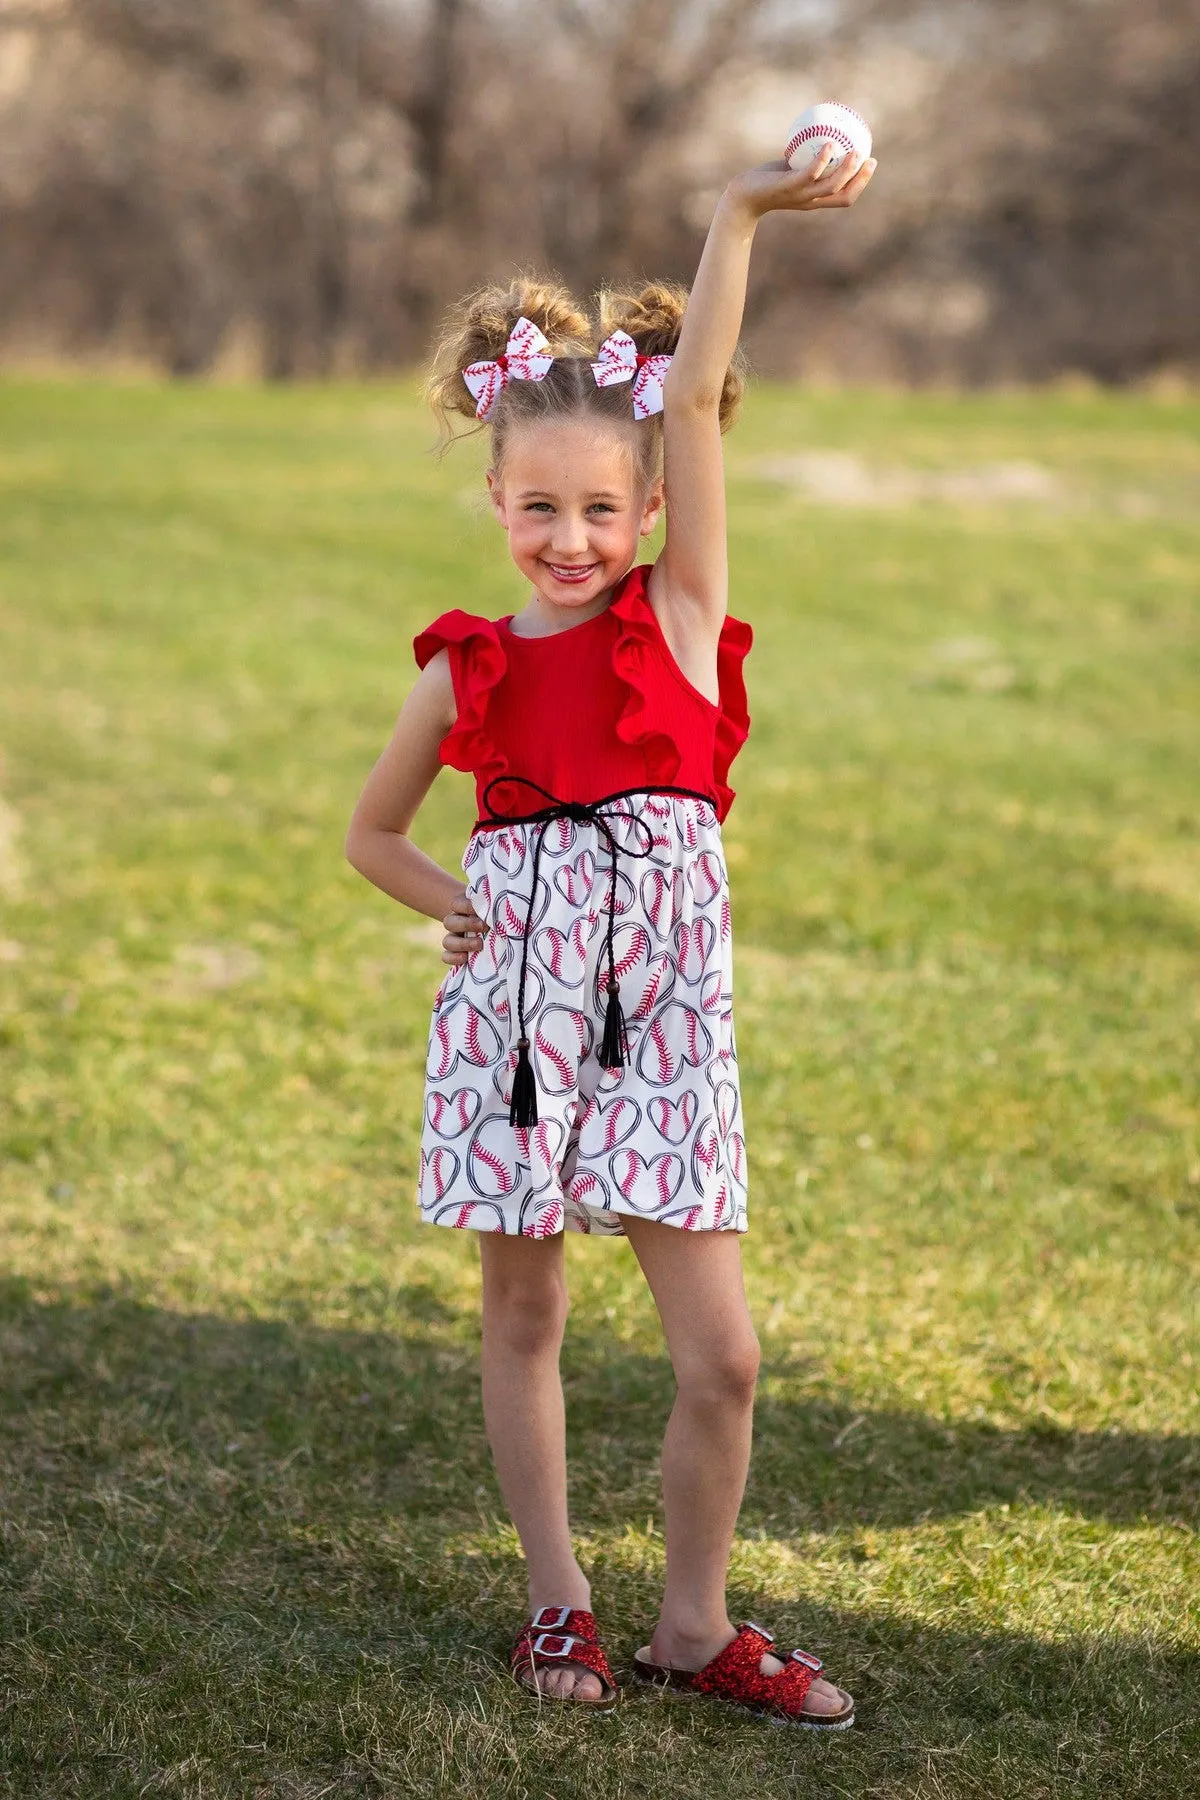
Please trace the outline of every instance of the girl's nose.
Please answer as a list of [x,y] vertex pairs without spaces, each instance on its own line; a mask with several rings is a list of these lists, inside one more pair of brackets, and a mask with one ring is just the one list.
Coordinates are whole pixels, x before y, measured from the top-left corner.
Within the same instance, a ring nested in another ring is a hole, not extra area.
[[556,529],[553,539],[553,548],[556,554],[564,556],[584,554],[588,547],[587,524],[582,516],[560,515],[556,523]]

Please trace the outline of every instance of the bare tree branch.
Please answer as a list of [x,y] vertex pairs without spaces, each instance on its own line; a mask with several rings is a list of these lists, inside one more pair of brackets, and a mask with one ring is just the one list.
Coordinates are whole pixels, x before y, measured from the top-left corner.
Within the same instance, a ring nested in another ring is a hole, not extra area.
[[[737,115],[783,75],[840,86],[857,71],[894,105],[881,144],[885,163],[867,204],[833,226],[795,232],[768,220],[756,251],[747,321],[763,366],[795,367],[819,317],[823,351],[840,365],[977,379],[1081,367],[1113,380],[1170,362],[1200,362],[1200,108],[1194,0],[994,0],[845,0],[825,13],[744,0],[248,0],[0,0],[0,344],[31,332],[63,349],[118,342],[182,371],[206,368],[232,338],[251,339],[271,375],[400,361],[420,353],[439,307],[467,284],[522,264],[554,264],[581,290],[643,272],[686,280],[695,265],[710,207],[741,154]],[[919,105],[896,99],[910,70],[920,73]]]

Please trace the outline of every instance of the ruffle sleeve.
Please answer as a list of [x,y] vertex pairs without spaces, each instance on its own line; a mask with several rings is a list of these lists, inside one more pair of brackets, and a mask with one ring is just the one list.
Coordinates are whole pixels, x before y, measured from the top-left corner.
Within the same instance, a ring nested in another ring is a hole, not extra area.
[[440,616],[414,639],[414,656],[421,670],[441,649],[447,649],[457,712],[456,722],[440,743],[439,757],[444,764],[476,774],[483,783],[508,771],[508,759],[492,740],[488,728],[489,695],[505,674],[507,662],[499,631],[493,621],[455,609]]
[[719,818],[725,819],[735,796],[728,782],[729,767],[749,734],[750,721],[742,666],[753,642],[752,628],[745,622],[728,616],[722,625],[717,652],[719,702],[715,705],[699,692],[680,670],[648,598],[647,585],[650,565],[638,565],[626,576],[616,592],[610,609],[622,623],[613,648],[613,668],[628,692],[617,725],[618,736],[627,744],[640,745],[646,758],[648,781],[674,785],[682,760],[676,736],[663,729],[662,682],[664,675],[677,691],[680,687],[709,720],[716,713],[713,776]]
[[736,794],[728,782],[729,768],[749,735],[750,721],[743,665],[753,641],[753,630],[747,622],[727,616],[723,624],[718,644],[718,683],[720,698],[720,715],[717,721],[714,762],[719,817],[724,820]]

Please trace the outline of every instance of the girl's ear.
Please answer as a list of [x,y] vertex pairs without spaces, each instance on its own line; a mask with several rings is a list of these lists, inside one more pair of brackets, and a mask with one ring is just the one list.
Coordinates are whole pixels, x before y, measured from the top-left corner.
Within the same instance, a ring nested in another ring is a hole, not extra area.
[[646,537],[652,534],[660,518],[665,502],[665,488],[662,476],[655,479],[650,488],[645,499],[642,518],[639,530],[642,537]]
[[508,523],[506,502],[503,487],[495,470],[490,468],[486,472],[486,478],[491,505],[494,513],[502,527],[507,530]]

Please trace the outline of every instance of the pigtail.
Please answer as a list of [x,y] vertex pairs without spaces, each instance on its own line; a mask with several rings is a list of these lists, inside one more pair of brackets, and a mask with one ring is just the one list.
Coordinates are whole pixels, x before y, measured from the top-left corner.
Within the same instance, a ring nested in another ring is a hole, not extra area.
[[[643,355],[673,354],[678,343],[689,298],[689,289],[679,284],[657,282],[648,284],[636,292],[602,290],[598,296],[600,335],[602,340],[616,330],[625,331]],[[725,432],[736,421],[746,384],[746,362],[739,348],[725,374],[719,408],[720,430]]]
[[555,356],[586,357],[594,352],[588,317],[564,285],[555,279],[527,272],[518,274],[507,284],[489,284],[472,291],[447,310],[432,354],[424,391],[438,423],[440,452],[465,431],[456,428],[459,416],[475,422],[475,400],[463,380],[462,370],[477,361],[498,357],[505,349],[510,333],[523,315],[542,330]]

